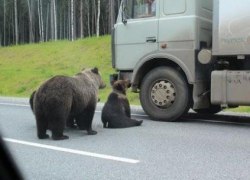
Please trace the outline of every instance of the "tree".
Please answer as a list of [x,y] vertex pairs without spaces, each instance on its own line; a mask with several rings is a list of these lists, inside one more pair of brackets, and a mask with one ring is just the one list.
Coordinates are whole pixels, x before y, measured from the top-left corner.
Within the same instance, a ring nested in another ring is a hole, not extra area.
[[60,39],[68,39],[72,41],[76,39],[94,35],[98,36],[110,33],[114,23],[114,20],[117,15],[117,10],[121,0],[47,0],[0,0],[0,43],[4,46],[15,44],[20,44],[37,42],[41,42]]
[[27,0],[28,9],[29,15],[29,42],[34,42],[33,27],[32,12],[30,1],[31,0]]
[[46,15],[46,41],[50,40],[49,39],[49,13],[50,11],[49,10],[50,4],[51,3],[47,2]]
[[84,37],[83,30],[83,4],[82,0],[80,0],[80,38],[83,38]]
[[19,37],[18,26],[18,22],[17,18],[18,20],[17,9],[17,2],[18,1],[14,0],[14,10],[15,24],[15,36],[16,46],[19,42]]
[[97,19],[96,30],[96,34],[98,38],[99,36],[100,31],[99,33],[99,27],[100,23],[99,25],[100,19],[100,0],[98,0],[98,12]]
[[71,41],[74,41],[74,0],[71,0]]
[[53,23],[54,29],[53,27],[54,31],[53,34],[54,32],[54,40],[57,40],[57,17],[56,8],[56,4],[55,0],[52,0],[52,6],[53,12],[52,10],[53,14],[53,19],[54,25]]
[[114,24],[114,0],[110,0],[110,33],[112,29]]
[[86,7],[87,5],[87,17],[88,31],[88,36],[92,35],[90,33],[90,3],[87,3]]
[[38,0],[37,7],[38,5],[38,12],[39,24],[39,28],[40,42],[43,42],[44,40],[44,30],[43,15],[43,11],[42,0]]
[[3,0],[3,14],[4,18],[3,22],[4,20],[3,25],[3,44],[5,47],[6,43],[6,0]]

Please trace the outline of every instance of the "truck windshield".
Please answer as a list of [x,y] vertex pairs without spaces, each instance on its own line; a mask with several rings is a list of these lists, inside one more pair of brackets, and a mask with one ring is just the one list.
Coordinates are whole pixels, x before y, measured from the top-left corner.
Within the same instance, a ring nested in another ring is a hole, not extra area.
[[155,16],[156,12],[156,0],[124,0],[124,5],[123,3],[124,9],[124,14],[125,14],[127,19],[130,19],[143,18]]

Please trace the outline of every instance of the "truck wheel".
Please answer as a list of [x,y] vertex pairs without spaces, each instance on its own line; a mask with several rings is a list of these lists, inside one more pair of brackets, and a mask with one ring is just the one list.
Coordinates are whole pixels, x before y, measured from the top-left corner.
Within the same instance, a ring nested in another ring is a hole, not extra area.
[[152,119],[164,121],[175,121],[181,116],[189,110],[190,106],[190,101],[189,88],[187,83],[182,75],[176,70],[170,67],[159,67],[150,71],[144,78],[141,85],[140,94],[140,101],[142,106],[144,110]]
[[221,111],[222,109],[220,105],[211,105],[211,107],[203,109],[197,109],[193,110],[197,113],[204,114],[215,114]]

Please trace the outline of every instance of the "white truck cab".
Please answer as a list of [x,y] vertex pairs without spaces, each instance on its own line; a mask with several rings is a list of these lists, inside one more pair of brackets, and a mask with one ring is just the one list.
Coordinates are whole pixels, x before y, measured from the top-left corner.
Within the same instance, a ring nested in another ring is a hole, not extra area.
[[[224,107],[236,107],[240,105],[250,105],[250,65],[249,61],[250,47],[250,16],[248,12],[250,8],[250,0],[234,1],[230,0],[123,0],[120,9],[118,17],[112,33],[112,65],[118,72],[118,79],[130,79],[132,84],[132,91],[140,93],[140,98],[141,104],[144,110],[151,118],[166,121],[175,121],[191,108],[195,111],[201,113],[217,113]],[[241,81],[240,87],[236,82]],[[233,91],[236,87],[238,92]]]

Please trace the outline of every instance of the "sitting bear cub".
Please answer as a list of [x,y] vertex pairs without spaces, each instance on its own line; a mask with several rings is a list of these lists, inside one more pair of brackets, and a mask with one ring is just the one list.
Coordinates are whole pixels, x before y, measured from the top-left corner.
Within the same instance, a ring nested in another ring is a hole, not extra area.
[[98,132],[92,130],[92,122],[96,106],[98,99],[97,95],[99,87],[104,89],[105,85],[99,73],[97,67],[92,69],[86,69],[77,74],[73,77],[63,76],[56,76],[48,80],[41,85],[37,91],[33,92],[30,98],[30,105],[32,109],[36,119],[37,131],[37,135],[39,139],[44,139],[50,137],[45,133],[49,128],[52,132],[52,139],[57,140],[68,139],[68,136],[63,135],[63,131],[66,125],[73,127],[75,122],[80,130],[87,130],[88,134],[93,135]]
[[101,116],[104,128],[123,128],[141,125],[143,121],[142,120],[138,121],[138,120],[131,119],[131,112],[129,102],[126,96],[126,91],[130,86],[130,85],[129,81],[125,80],[120,80],[116,81],[112,84],[113,90],[109,96],[107,101],[104,105],[102,112],[102,116]]

